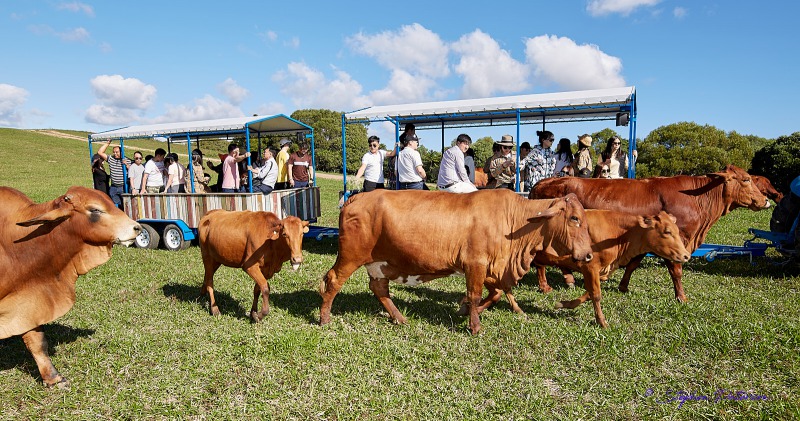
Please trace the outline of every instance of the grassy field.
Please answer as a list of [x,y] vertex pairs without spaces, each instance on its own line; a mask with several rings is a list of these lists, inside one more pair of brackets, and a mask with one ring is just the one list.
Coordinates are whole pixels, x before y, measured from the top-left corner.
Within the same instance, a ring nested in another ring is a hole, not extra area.
[[[360,268],[334,301],[332,324],[318,327],[319,308],[318,281],[336,260],[336,240],[304,242],[305,263],[298,273],[286,266],[272,281],[272,312],[261,324],[250,324],[247,315],[252,297],[252,281],[240,270],[221,268],[215,278],[221,317],[209,316],[206,299],[197,297],[204,272],[197,246],[178,253],[115,247],[113,259],[77,280],[77,303],[67,315],[45,326],[54,364],[72,382],[69,390],[45,390],[33,360],[19,337],[0,340],[0,419],[393,419],[610,419],[800,419],[800,296],[797,278],[769,259],[718,260],[707,264],[697,258],[684,267],[684,283],[690,302],[677,304],[666,269],[656,259],[648,259],[632,279],[630,294],[616,292],[621,272],[603,286],[603,307],[611,328],[597,328],[590,304],[574,310],[553,310],[555,301],[576,298],[582,289],[567,289],[558,271],[547,272],[554,293],[541,295],[529,273],[514,292],[526,315],[515,315],[505,301],[482,315],[483,332],[474,338],[466,332],[466,319],[455,314],[464,288],[463,278],[446,278],[415,288],[391,285],[394,301],[409,320],[408,326],[393,326],[368,288],[366,272]],[[0,185],[16,187],[38,201],[54,199],[70,185],[91,186],[86,142],[0,128]],[[742,244],[748,227],[768,228],[769,212],[736,211],[722,219],[713,229],[707,242]],[[320,225],[336,226],[339,181],[321,180],[323,210]]]

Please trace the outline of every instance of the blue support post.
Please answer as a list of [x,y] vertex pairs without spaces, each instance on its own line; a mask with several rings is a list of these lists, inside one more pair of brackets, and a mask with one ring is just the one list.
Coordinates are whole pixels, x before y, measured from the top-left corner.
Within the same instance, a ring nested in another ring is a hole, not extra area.
[[520,126],[521,118],[520,111],[518,108],[516,111],[516,162],[515,193],[520,191],[520,131]]
[[343,178],[343,195],[347,195],[347,177],[346,170],[347,166],[346,151],[346,118],[344,113],[342,113],[342,147],[343,169],[342,168]]
[[189,133],[186,133],[187,139],[187,145],[188,157],[189,164],[188,162],[190,181],[191,179],[190,186],[191,184],[190,191],[192,193],[196,193],[195,191],[194,182],[193,157],[191,150],[191,137]]

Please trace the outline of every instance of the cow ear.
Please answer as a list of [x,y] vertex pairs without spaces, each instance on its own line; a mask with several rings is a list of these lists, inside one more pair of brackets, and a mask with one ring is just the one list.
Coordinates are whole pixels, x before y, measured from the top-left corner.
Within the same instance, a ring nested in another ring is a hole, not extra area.
[[661,212],[664,213],[665,213],[668,218],[674,223],[677,223],[677,218],[671,214],[667,213],[663,211]]
[[280,222],[276,222],[271,227],[272,231],[271,235],[269,237],[270,240],[277,240],[280,236],[282,232],[283,228],[283,226]]
[[545,210],[537,213],[536,215],[528,219],[529,222],[534,222],[540,219],[545,219],[550,218],[561,213],[564,209],[564,204],[563,199],[560,203],[556,204]]
[[26,221],[17,222],[17,225],[27,227],[35,225],[40,225],[59,221],[67,219],[71,217],[73,208],[71,205],[71,196],[65,195],[55,201],[58,206],[57,208]]
[[638,219],[640,227],[645,228],[652,228],[655,224],[652,216],[638,216]]
[[309,221],[303,221],[303,232],[304,234],[309,232]]

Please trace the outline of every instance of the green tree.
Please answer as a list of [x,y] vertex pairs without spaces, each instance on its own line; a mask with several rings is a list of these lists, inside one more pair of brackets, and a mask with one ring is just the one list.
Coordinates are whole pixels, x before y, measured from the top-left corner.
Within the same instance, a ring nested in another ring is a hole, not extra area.
[[[293,112],[291,117],[313,127],[314,131],[316,160],[317,170],[342,173],[342,147],[341,112],[323,109],[306,109]],[[367,126],[360,124],[348,124],[346,128],[347,167],[349,174],[354,174],[360,166],[361,158],[366,150]]]
[[660,127],[651,132],[644,140],[638,143],[637,177],[672,176],[681,174],[692,175],[704,174],[718,171],[728,164],[733,164],[745,169],[749,168],[754,152],[752,136],[744,136],[734,132],[727,133],[709,125],[701,126],[693,122],[682,122]]
[[789,191],[789,185],[793,179],[800,175],[800,131],[787,136],[782,136],[769,143],[763,148],[755,153],[752,162],[752,174],[761,175],[768,177],[776,189],[787,194]]
[[437,181],[440,165],[442,158],[442,154],[438,151],[428,149],[423,146],[419,146],[418,151],[422,160],[424,168],[426,172],[426,182],[430,183],[434,183]]
[[476,168],[481,167],[482,168],[486,161],[493,155],[492,148],[494,141],[492,137],[488,136],[483,137],[472,143],[471,147],[475,153],[475,159],[474,157]]

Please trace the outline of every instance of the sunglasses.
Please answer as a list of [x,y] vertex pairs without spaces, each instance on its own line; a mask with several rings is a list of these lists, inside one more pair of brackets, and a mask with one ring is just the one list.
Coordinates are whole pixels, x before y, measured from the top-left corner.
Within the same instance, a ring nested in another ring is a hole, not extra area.
[[619,145],[622,143],[620,142],[614,142],[611,144],[615,145]]
[[134,160],[141,160],[144,158],[140,157],[134,157]]
[[374,143],[369,145],[372,147],[378,147],[379,145],[378,143]]

